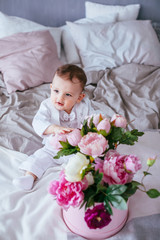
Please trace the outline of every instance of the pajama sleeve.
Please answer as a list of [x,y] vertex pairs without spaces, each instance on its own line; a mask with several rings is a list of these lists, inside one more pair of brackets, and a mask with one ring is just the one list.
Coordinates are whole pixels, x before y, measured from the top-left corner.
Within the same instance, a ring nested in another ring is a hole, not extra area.
[[36,133],[40,136],[44,138],[46,136],[44,135],[43,134],[47,127],[48,127],[53,123],[51,117],[51,113],[50,109],[48,105],[48,100],[47,102],[48,98],[47,100],[43,101],[40,106],[40,107],[33,120],[32,125]]

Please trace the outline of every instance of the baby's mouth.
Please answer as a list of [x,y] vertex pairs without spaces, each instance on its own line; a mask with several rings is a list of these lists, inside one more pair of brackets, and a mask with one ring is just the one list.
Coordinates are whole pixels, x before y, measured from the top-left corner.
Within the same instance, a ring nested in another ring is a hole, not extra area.
[[65,104],[58,102],[56,103],[60,106],[63,106]]

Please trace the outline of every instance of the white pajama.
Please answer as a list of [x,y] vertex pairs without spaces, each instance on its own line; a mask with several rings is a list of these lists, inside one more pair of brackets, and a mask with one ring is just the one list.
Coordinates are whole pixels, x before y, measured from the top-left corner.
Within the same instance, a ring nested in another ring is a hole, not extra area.
[[23,162],[20,167],[21,170],[23,170],[31,172],[37,176],[39,178],[41,178],[43,174],[48,168],[53,167],[59,164],[62,164],[68,160],[69,156],[64,156],[59,159],[55,159],[53,158],[56,154],[57,152],[52,149],[49,148],[45,146],[38,150],[32,155],[28,157],[27,161]]
[[51,124],[55,124],[67,127],[76,128],[80,128],[80,127],[84,120],[86,116],[99,112],[99,111],[93,109],[91,106],[89,99],[85,97],[80,103],[76,104],[72,110],[71,114],[67,114],[66,112],[55,109],[52,103],[50,98],[47,99],[42,102],[40,107],[38,111],[33,120],[33,127],[36,133],[43,138],[44,147],[41,148],[35,152],[35,153],[28,157],[28,159],[21,164],[19,168],[22,170],[31,172],[37,176],[39,178],[41,178],[45,171],[50,167],[56,166],[58,164],[62,164],[68,160],[70,156],[64,156],[59,159],[52,158],[56,155],[57,151],[53,149],[51,145],[50,144],[51,135],[43,135],[43,133],[47,127],[51,125]]

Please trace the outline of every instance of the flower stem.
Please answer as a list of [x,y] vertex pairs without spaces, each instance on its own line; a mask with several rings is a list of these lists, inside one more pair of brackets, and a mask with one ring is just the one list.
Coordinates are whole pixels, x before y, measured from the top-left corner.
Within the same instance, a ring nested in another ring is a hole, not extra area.
[[[143,186],[144,190],[140,189],[138,189],[144,192],[146,192],[146,188],[143,182],[146,175],[144,174],[141,180],[141,185]],[[150,167],[149,165],[146,171],[148,173]]]

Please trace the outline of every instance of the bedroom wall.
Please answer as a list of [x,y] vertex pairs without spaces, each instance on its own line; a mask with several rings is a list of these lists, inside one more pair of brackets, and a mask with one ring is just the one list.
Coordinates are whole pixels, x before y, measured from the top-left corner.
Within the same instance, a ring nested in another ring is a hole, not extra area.
[[[64,25],[66,20],[71,21],[76,20],[85,16],[85,8],[84,4],[86,0],[0,0],[0,11],[1,11],[7,14],[26,18],[37,22],[47,26],[59,26]],[[141,4],[141,8],[139,16],[140,19],[151,19],[154,21],[160,22],[160,16],[159,12],[160,6],[160,0],[90,0],[90,1],[104,4],[115,5],[115,4],[120,5],[132,4],[139,3]]]

